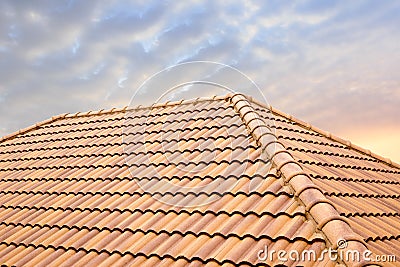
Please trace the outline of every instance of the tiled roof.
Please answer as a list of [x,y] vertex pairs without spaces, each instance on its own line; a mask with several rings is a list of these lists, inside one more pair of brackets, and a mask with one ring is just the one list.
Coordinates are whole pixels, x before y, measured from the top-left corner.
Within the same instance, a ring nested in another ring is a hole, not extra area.
[[344,251],[356,249],[362,252],[368,249],[377,255],[396,255],[400,261],[400,170],[399,165],[250,98],[237,95],[158,104],[148,107],[115,109],[103,111],[61,115],[2,138],[0,144],[0,263],[9,266],[101,266],[226,265],[317,265],[324,266],[373,264],[348,260],[332,261],[329,257],[313,262],[279,261],[278,257],[259,260],[258,255],[261,249],[294,251],[314,250],[318,258],[324,249],[337,247],[338,240],[347,239],[347,246]]

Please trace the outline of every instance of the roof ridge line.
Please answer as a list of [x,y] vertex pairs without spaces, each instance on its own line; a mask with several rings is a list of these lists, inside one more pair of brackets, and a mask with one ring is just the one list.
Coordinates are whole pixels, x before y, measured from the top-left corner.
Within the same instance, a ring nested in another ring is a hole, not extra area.
[[58,115],[57,115],[50,118],[37,123],[27,127],[11,133],[0,138],[0,143],[1,143],[7,140],[10,140],[21,134],[24,134],[31,131],[35,130],[44,125],[49,124],[58,120],[63,119],[69,114],[67,113],[63,113]]
[[131,107],[127,106],[120,108],[113,108],[106,110],[103,109],[94,111],[92,110],[85,112],[67,113],[63,113],[52,117],[35,124],[11,133],[4,136],[0,138],[0,143],[12,139],[21,134],[25,134],[26,133],[37,129],[41,126],[54,122],[60,119],[81,117],[113,113],[130,111],[131,110],[137,110],[157,108],[162,107],[179,105],[186,104],[195,104],[207,101],[213,101],[224,100],[231,97],[233,94],[226,94],[228,95],[220,96],[216,95],[208,97],[199,97],[194,99],[174,101],[168,101],[164,103],[154,103],[149,106],[145,106],[139,105],[136,107]]
[[[334,249],[338,249],[338,243],[342,240],[346,240],[347,247],[343,250],[355,250],[363,252],[368,249],[367,245],[361,236],[355,233],[347,221],[346,217],[340,215],[333,203],[324,196],[322,191],[308,176],[303,170],[301,166],[278,140],[270,128],[261,118],[250,103],[253,99],[239,93],[231,96],[230,101],[242,120],[249,130],[251,135],[262,149],[262,153],[266,153],[268,157],[275,166],[278,172],[281,172],[285,184],[290,186],[294,192],[295,198],[301,205],[305,206],[306,213],[315,221],[317,229],[321,231]],[[360,262],[347,261],[348,259],[343,259],[345,264],[349,266],[355,266],[360,264]],[[363,267],[372,264],[363,262]]]
[[[22,134],[34,130],[43,125],[48,124],[57,120],[65,118],[71,118],[112,113],[123,112],[134,110],[143,110],[162,107],[186,104],[195,104],[208,101],[213,101],[224,100],[232,98],[235,94],[230,93],[222,96],[199,97],[194,99],[174,101],[169,101],[162,103],[154,103],[149,106],[144,106],[140,105],[133,107],[126,106],[122,108],[114,108],[106,110],[103,109],[94,111],[81,112],[77,112],[73,114],[69,113],[64,113],[22,129],[7,135],[0,138],[0,143],[13,138],[20,134]],[[291,115],[262,102],[248,95],[241,94],[250,102],[267,109],[274,113],[283,117],[295,123],[308,130],[311,130],[320,134],[329,139],[351,148],[366,155],[370,156],[391,167],[394,167],[400,169],[400,163],[394,162],[390,159],[386,158],[352,143],[350,141],[337,136],[327,131],[321,129],[299,119]]]
[[163,107],[180,105],[191,104],[195,104],[208,101],[213,101],[224,100],[231,97],[231,94],[220,96],[216,95],[208,97],[200,97],[192,99],[186,100],[182,99],[182,100],[162,102],[158,103],[154,103],[148,106],[139,105],[135,107],[127,106],[120,108],[113,108],[106,110],[103,109],[94,111],[81,112],[77,112],[73,114],[69,114],[65,117],[67,118],[82,117],[94,115],[99,115],[103,114],[123,112],[135,110],[144,110]]

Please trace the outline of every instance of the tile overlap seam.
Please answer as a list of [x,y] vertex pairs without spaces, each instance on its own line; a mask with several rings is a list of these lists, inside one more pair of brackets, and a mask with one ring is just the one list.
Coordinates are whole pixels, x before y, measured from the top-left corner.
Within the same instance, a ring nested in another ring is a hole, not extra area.
[[[259,178],[266,177],[265,175],[258,174],[250,175],[246,174],[242,174],[238,176],[231,174],[225,176],[220,174],[215,176],[208,175],[202,176],[204,175],[194,175],[193,177],[185,176],[180,176],[176,175],[169,177],[165,176],[157,177],[139,177],[141,178],[135,177],[107,177],[103,178],[99,177],[94,178],[92,177],[79,177],[81,178],[73,177],[36,177],[34,178],[30,177],[18,179],[19,178],[1,178],[0,181],[9,182],[17,182],[22,181],[26,182],[31,181],[29,182],[38,181],[69,181],[69,182],[73,181],[77,182],[82,181],[93,181],[91,182],[101,181],[103,182],[108,181],[112,182],[117,180],[120,181],[126,181],[157,180],[182,180],[186,179],[192,181],[196,179],[202,180],[209,179],[213,180],[218,179],[223,179],[227,180],[230,179],[234,179],[238,180],[244,178],[251,180],[255,178]],[[277,178],[275,174],[268,174],[267,176]]]
[[356,155],[347,154],[337,153],[326,151],[325,152],[320,150],[310,149],[294,147],[288,147],[285,149],[292,151],[296,151],[305,153],[312,154],[320,155],[337,157],[342,158],[347,158],[359,160],[374,162],[378,162],[379,161],[373,158],[356,156]]
[[240,195],[250,197],[255,195],[261,197],[269,195],[276,197],[285,196],[292,197],[292,194],[283,190],[277,191],[279,192],[266,191],[262,193],[261,192],[253,191],[250,193],[243,191],[238,191],[235,193],[230,192],[232,191],[220,193],[215,191],[210,193],[202,191],[198,192],[188,191],[190,192],[153,192],[151,193],[146,191],[142,192],[134,191],[136,192],[108,192],[110,191],[102,192],[97,191],[93,192],[88,191],[68,192],[64,191],[58,192],[43,191],[37,190],[33,191],[33,190],[28,191],[24,190],[7,190],[9,191],[2,190],[0,194],[28,194],[51,195],[58,195],[56,196],[65,195],[72,195],[77,196],[81,195],[83,196],[87,195],[96,196],[98,195],[103,196],[141,196],[139,197],[148,196],[170,196],[174,197],[179,196],[190,196],[190,195],[198,197],[204,195],[208,197],[215,196],[229,196],[236,197]]
[[133,253],[129,251],[123,252],[123,253],[117,250],[111,252],[107,250],[103,249],[101,250],[80,248],[78,249],[71,247],[56,246],[50,245],[46,246],[41,244],[37,245],[11,242],[10,243],[0,242],[0,245],[13,246],[17,247],[22,246],[26,248],[33,247],[34,249],[41,248],[45,250],[50,248],[56,250],[73,251],[78,253],[82,251],[87,254],[92,252],[100,255],[104,253],[110,256],[116,254],[123,257],[129,255],[133,257],[137,257],[141,256],[147,259],[156,258],[160,260],[169,259],[174,261],[183,260],[187,262],[188,264],[193,262],[198,261],[202,264],[215,263],[219,265],[230,264],[234,266],[242,265],[249,266],[271,266],[265,262],[254,264],[252,262],[245,260],[239,262],[232,260],[224,260],[220,261],[213,258],[208,258],[205,260],[198,256],[194,256],[190,258],[181,255],[179,256],[174,256],[169,254],[165,254],[161,256],[155,253],[145,253],[141,252],[137,253]]
[[58,210],[76,212],[74,211],[84,212],[86,211],[93,212],[97,211],[101,213],[106,211],[111,213],[116,212],[121,213],[121,214],[125,212],[133,214],[136,213],[142,213],[140,214],[150,213],[154,215],[161,213],[165,215],[172,213],[176,215],[186,214],[190,216],[191,215],[198,214],[205,217],[208,213],[214,216],[225,215],[229,216],[238,215],[244,217],[251,215],[255,216],[258,218],[265,216],[269,216],[275,218],[282,216],[288,216],[289,218],[293,218],[297,216],[304,216],[304,210],[297,210],[290,213],[285,212],[287,211],[272,212],[268,211],[257,213],[253,211],[243,212],[236,210],[231,212],[227,212],[223,210],[216,212],[209,210],[202,211],[198,210],[189,211],[183,209],[178,211],[174,210],[156,209],[139,209],[137,208],[132,210],[130,209],[125,209],[113,208],[115,209],[106,208],[102,209],[98,208],[91,208],[87,207],[83,208],[77,207],[64,207],[59,206],[55,207],[50,206],[48,207],[25,206],[18,205],[10,206],[0,205],[0,207],[5,209],[12,208],[42,210],[42,209],[46,211],[51,210],[56,211]]
[[400,170],[395,170],[383,169],[368,167],[364,166],[364,167],[356,165],[337,164],[333,163],[321,162],[305,160],[298,159],[297,161],[303,164],[314,165],[328,167],[340,168],[347,169],[368,170],[367,171],[381,172],[386,173],[400,174]]
[[142,155],[144,156],[149,155],[153,156],[159,154],[163,155],[170,154],[174,154],[178,153],[181,154],[185,153],[206,152],[212,153],[215,152],[233,151],[240,150],[245,151],[251,149],[257,149],[257,146],[251,145],[244,147],[239,145],[234,147],[226,147],[222,148],[218,147],[212,148],[203,148],[205,149],[197,148],[191,149],[187,148],[183,150],[171,150],[169,149],[153,151],[149,151],[129,152],[131,153],[123,152],[118,152],[110,153],[112,152],[105,153],[99,152],[101,153],[81,154],[72,154],[68,155],[68,154],[53,156],[54,155],[49,156],[25,157],[16,158],[8,159],[0,159],[0,163],[5,162],[19,162],[35,160],[63,159],[70,159],[74,158],[76,159],[98,157],[112,157],[116,156],[120,157],[127,156],[137,156]]
[[220,237],[226,240],[230,238],[236,238],[240,240],[251,239],[255,241],[268,240],[274,242],[281,240],[286,240],[284,241],[291,242],[302,241],[308,244],[318,241],[325,241],[321,236],[317,235],[313,235],[313,239],[308,239],[302,236],[298,236],[291,238],[281,234],[273,237],[264,234],[257,236],[251,234],[247,234],[239,235],[235,233],[224,234],[220,232],[216,232],[212,234],[204,231],[195,232],[191,230],[187,230],[184,232],[178,231],[180,230],[169,231],[161,229],[162,230],[149,229],[145,230],[141,229],[136,229],[124,228],[122,229],[118,227],[114,228],[104,227],[99,228],[98,226],[91,227],[84,225],[80,226],[74,225],[70,226],[65,224],[61,225],[53,224],[42,224],[34,223],[36,224],[26,223],[0,222],[0,225],[7,227],[9,226],[16,227],[27,227],[44,229],[45,228],[62,230],[64,229],[81,231],[86,230],[90,232],[95,231],[103,232],[101,231],[118,232],[121,234],[128,233],[135,234],[140,233],[146,235],[150,234],[154,234],[158,235],[165,234],[170,237],[174,235],[178,235],[182,237],[186,237],[187,235],[191,235],[197,238],[204,236],[209,238]]
[[331,147],[346,149],[346,147],[345,146],[340,144],[330,143],[314,140],[310,140],[306,139],[293,137],[281,135],[278,134],[277,137],[278,139],[282,139],[299,142],[305,143],[314,144]]
[[361,212],[357,212],[355,213],[343,213],[340,215],[347,217],[381,217],[400,216],[400,213],[394,212],[372,213],[368,213],[364,212],[360,213]]
[[359,193],[351,193],[345,192],[347,193],[337,192],[329,192],[331,193],[325,192],[324,195],[329,196],[342,197],[346,197],[365,198],[384,198],[399,199],[400,197],[400,195],[384,194],[373,194],[363,193],[365,194]]
[[[118,138],[124,136],[135,135],[137,134],[110,133],[106,134],[99,134],[88,136],[73,137],[63,138],[52,139],[40,140],[30,141],[17,143],[7,144],[0,144],[0,147],[11,147],[21,145],[28,145],[37,144],[50,143],[58,141],[86,140],[89,139],[113,137],[114,138]],[[160,143],[175,141],[175,142],[184,141],[188,142],[189,141],[197,141],[202,140],[206,141],[211,139],[211,140],[215,141],[219,139],[223,139],[232,138],[232,139],[240,137],[247,139],[249,135],[241,134],[235,135],[229,134],[225,136],[212,137],[214,136],[206,137],[202,136],[198,137],[192,137],[185,139],[184,138],[180,139],[173,139],[169,140],[167,139],[157,140],[151,141],[153,140],[140,141],[134,142],[137,144],[152,144],[157,143],[162,144]],[[122,143],[119,144],[122,145]]]
[[71,165],[65,166],[61,165],[61,166],[57,165],[47,166],[36,166],[26,167],[16,168],[18,167],[12,168],[3,168],[5,169],[0,168],[0,171],[13,171],[36,170],[48,170],[57,169],[55,170],[64,169],[78,169],[101,168],[105,168],[109,167],[113,168],[134,167],[146,167],[144,168],[153,167],[158,167],[162,166],[164,167],[175,166],[175,167],[179,166],[183,166],[187,167],[191,165],[197,166],[204,165],[208,166],[212,164],[231,164],[229,165],[236,164],[243,164],[248,163],[255,164],[260,162],[267,163],[264,159],[257,158],[253,160],[251,159],[237,160],[239,159],[228,160],[224,159],[217,161],[215,160],[194,162],[190,161],[186,162],[180,162],[176,163],[172,162],[165,163],[167,162],[153,163],[146,164],[140,163],[124,163],[120,164],[116,163],[111,165],[112,164],[108,164],[102,165],[103,164],[95,165],[91,164],[79,166],[78,165],[72,166]]
[[309,176],[314,179],[329,180],[339,181],[352,182],[359,182],[373,184],[375,183],[380,184],[389,184],[400,185],[400,181],[393,181],[374,179],[357,178],[337,177],[339,176],[336,177],[324,175],[316,175],[312,173],[308,173],[308,177]]
[[[211,125],[197,126],[190,128],[189,127],[174,129],[170,129],[164,130],[166,129],[152,130],[150,131],[146,130],[142,132],[138,133],[124,133],[127,135],[150,134],[164,133],[175,132],[179,132],[199,130],[203,130],[207,129],[208,130],[225,128],[232,127],[240,128],[242,125],[232,123],[228,125]],[[114,129],[120,129],[124,127],[133,126],[135,125],[131,124],[127,124],[126,126],[118,125],[112,125],[99,127],[95,127],[79,129],[72,129],[64,130],[53,132],[47,132],[28,135],[24,135],[20,137],[17,137],[17,139],[29,137],[39,136],[43,136],[56,134],[75,133],[80,133],[99,130]],[[139,124],[135,126],[140,126]]]

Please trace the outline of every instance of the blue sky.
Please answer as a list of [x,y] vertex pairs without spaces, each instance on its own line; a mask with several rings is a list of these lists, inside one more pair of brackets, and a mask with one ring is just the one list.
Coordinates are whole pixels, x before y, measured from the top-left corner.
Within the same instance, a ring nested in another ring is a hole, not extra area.
[[[400,127],[399,123],[400,107],[400,26],[400,1],[228,1],[138,1],[0,1],[0,136],[61,113],[94,110],[128,105],[133,93],[145,79],[166,67],[179,63],[196,60],[214,61],[230,65],[240,70],[257,83],[270,104],[282,110],[399,162],[400,158]],[[146,105],[154,101],[161,92],[151,91],[139,96],[137,100]],[[196,97],[203,93],[193,88],[185,96]]]

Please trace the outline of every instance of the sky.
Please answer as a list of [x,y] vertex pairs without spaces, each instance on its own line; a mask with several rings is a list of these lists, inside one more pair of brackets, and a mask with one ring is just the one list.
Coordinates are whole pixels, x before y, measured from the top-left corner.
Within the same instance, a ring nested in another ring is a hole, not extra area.
[[[242,87],[243,92],[259,98],[260,93],[272,106],[381,155],[400,163],[400,15],[400,1],[333,1],[327,0],[299,1],[54,1],[0,1],[0,136],[8,134],[58,114],[126,106],[130,104],[133,96],[136,103],[148,105],[158,100],[166,89],[159,80],[158,86],[137,91],[146,80],[164,69],[181,63],[193,61],[210,61],[225,64],[239,70],[258,85],[260,92]],[[183,88],[185,98],[195,98],[210,93],[222,94],[221,90],[205,90],[199,87]],[[187,69],[167,77],[173,81],[183,76],[197,78]],[[206,64],[204,68],[207,74],[217,71]],[[229,82],[233,75],[228,73],[220,82]]]

